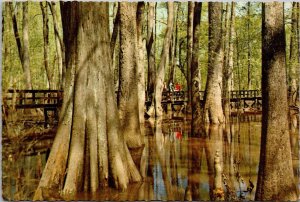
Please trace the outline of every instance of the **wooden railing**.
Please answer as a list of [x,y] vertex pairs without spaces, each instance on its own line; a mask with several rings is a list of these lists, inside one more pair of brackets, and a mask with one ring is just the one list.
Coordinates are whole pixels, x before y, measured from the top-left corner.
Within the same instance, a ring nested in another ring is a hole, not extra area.
[[47,108],[60,107],[62,104],[63,95],[63,91],[59,90],[15,90],[9,89],[11,90],[5,91],[2,93],[3,97],[3,105],[6,106],[14,107],[18,109],[35,108]]
[[[250,98],[257,99],[255,98],[261,99],[261,91],[259,90],[242,90],[238,91],[236,90],[230,92],[230,97],[231,101],[235,101],[235,99],[245,99]],[[172,92],[168,91],[163,91],[162,96],[162,101],[169,101],[167,100],[174,101],[187,101],[187,95],[185,91],[176,91]],[[152,95],[146,93],[146,101],[151,101],[152,99]],[[204,100],[204,97],[205,91],[200,91],[200,100]]]
[[[54,111],[54,112],[58,118],[57,113],[62,104],[63,98],[63,90],[18,90],[10,89],[2,93],[3,97],[3,106],[15,109],[30,109],[39,108],[43,110],[45,118],[45,124],[48,120],[48,111]],[[243,104],[242,107],[257,105],[261,105],[261,92],[258,90],[242,90],[238,91],[230,91],[230,102],[240,105],[241,100]],[[184,91],[172,91],[174,92],[167,91],[162,92],[162,104],[172,103],[172,105],[184,105],[187,101],[187,93]],[[149,106],[151,104],[152,96],[146,93],[146,106]],[[204,101],[204,91],[200,91],[200,101]]]
[[59,90],[19,90],[9,89],[11,90],[4,91],[2,94],[2,103],[5,108],[14,109],[12,110],[19,109],[36,109],[38,108],[44,111],[44,121],[46,127],[49,119],[48,114],[49,111],[53,111],[55,115],[55,117],[58,121],[58,109],[61,107],[63,99],[63,91]]

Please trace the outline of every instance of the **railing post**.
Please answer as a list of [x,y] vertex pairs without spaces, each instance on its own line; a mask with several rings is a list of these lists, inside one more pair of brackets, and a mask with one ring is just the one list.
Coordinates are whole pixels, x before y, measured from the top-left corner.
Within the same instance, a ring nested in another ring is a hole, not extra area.
[[35,104],[35,92],[32,92],[32,104]]
[[22,100],[23,96],[22,92],[19,92],[19,97],[18,95],[19,99],[19,104],[22,105],[23,99]]

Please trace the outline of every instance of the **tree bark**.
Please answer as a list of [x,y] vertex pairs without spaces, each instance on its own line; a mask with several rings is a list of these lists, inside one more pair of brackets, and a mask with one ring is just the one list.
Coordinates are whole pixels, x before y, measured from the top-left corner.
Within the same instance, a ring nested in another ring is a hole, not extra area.
[[144,123],[145,103],[145,83],[144,58],[144,54],[145,46],[143,42],[143,38],[144,12],[145,3],[143,2],[139,2],[137,6],[137,33],[137,38],[138,50],[137,48],[138,54],[138,95],[139,115],[139,121],[141,125],[141,129],[142,128],[144,127]]
[[190,1],[188,3],[188,11],[187,30],[187,78],[188,96],[188,108],[192,107],[191,106],[192,98],[192,85],[191,80],[193,72],[192,71],[192,61],[193,43],[193,26],[194,8],[194,2]]
[[111,52],[112,61],[113,60],[114,52],[117,39],[118,33],[119,35],[120,14],[120,7],[118,1],[117,4],[117,12],[114,20],[114,24],[113,31],[111,37],[110,46],[112,54]]
[[221,99],[222,95],[222,77],[223,55],[222,45],[221,26],[221,21],[222,3],[216,2],[209,2],[209,35],[208,72],[206,85],[205,96],[204,116],[205,122],[209,122],[213,124],[218,124],[223,122],[224,117],[222,107],[222,103]]
[[227,101],[226,98],[227,97],[226,93],[226,84],[227,80],[226,76],[228,69],[228,65],[229,47],[229,34],[230,30],[228,29],[229,25],[230,15],[229,8],[229,4],[228,1],[225,5],[225,9],[222,15],[222,32],[223,42],[222,47],[224,51],[223,67],[223,71],[222,90],[222,98],[223,98],[222,102],[224,111],[225,121],[229,120],[229,113],[228,108],[226,108]]
[[56,7],[55,9],[56,5],[54,2],[48,2],[52,15],[53,19],[54,33],[56,46],[56,50],[58,61],[59,79],[59,88],[62,89],[63,89],[65,81],[66,70],[65,53],[65,46],[62,38],[60,35],[60,33],[57,18]]
[[[263,3],[262,36],[262,94],[263,100],[261,146],[259,170],[255,200],[277,200],[286,201],[290,200],[294,201],[297,200],[297,192],[293,170],[291,150],[288,122],[288,109],[285,64],[285,39],[283,3],[277,2],[272,3]],[[277,89],[280,85],[280,90]]]
[[149,95],[153,94],[154,90],[156,75],[156,70],[155,51],[155,47],[154,49],[155,41],[155,31],[154,33],[155,27],[155,7],[156,3],[154,2],[149,2],[148,5],[148,12],[147,21],[148,19],[147,26],[147,39],[146,43],[148,62],[148,72],[147,91],[148,95]]
[[192,87],[191,85],[192,95],[192,133],[195,133],[196,131],[197,126],[200,124],[202,115],[201,110],[200,96],[201,86],[201,73],[198,60],[199,60],[200,42],[199,44],[200,32],[201,12],[202,6],[202,2],[195,2],[194,10],[193,25],[193,49],[192,54],[191,69]]
[[182,56],[181,58],[182,54],[182,50],[184,49],[183,47],[185,39],[183,38],[182,38],[178,41],[180,41],[179,46],[179,54],[178,56],[179,60],[179,64],[178,66],[180,70],[184,76],[187,81],[188,74],[187,76],[187,71],[185,69],[185,64],[187,63],[182,61]]
[[119,112],[120,116],[121,128],[123,132],[127,143],[129,147],[140,147],[142,144],[141,138],[141,134],[139,122],[139,112],[138,87],[139,83],[138,76],[138,64],[139,56],[137,36],[137,26],[135,22],[137,21],[136,15],[137,11],[137,3],[120,2],[120,58],[119,83],[118,102]]
[[224,67],[224,80],[223,84],[224,88],[224,99],[225,97],[224,104],[224,113],[226,122],[229,122],[230,110],[230,92],[233,88],[232,89],[233,75],[233,60],[234,50],[235,30],[235,4],[233,1],[231,4],[230,22],[229,27],[228,46],[228,52],[227,57],[226,57]]
[[167,28],[163,44],[163,48],[161,54],[161,58],[156,76],[155,86],[155,90],[150,109],[148,110],[148,114],[152,117],[156,116],[157,117],[161,117],[163,113],[163,110],[161,104],[163,88],[163,85],[165,73],[165,68],[167,61],[167,57],[169,53],[169,48],[171,40],[173,25],[173,17],[174,3],[172,2],[167,2],[168,9],[168,13]]
[[[57,133],[47,162],[42,177],[35,193],[34,200],[43,200],[47,199],[46,193],[50,191],[62,191],[66,198],[71,198],[74,194],[83,190],[85,183],[87,187],[86,190],[93,192],[97,191],[100,184],[107,184],[110,177],[116,188],[122,189],[126,189],[129,181],[139,181],[141,178],[133,162],[120,130],[118,114],[114,91],[112,75],[109,29],[108,3],[102,2],[61,2],[64,35],[64,39],[66,47],[66,62],[67,66],[66,83],[64,90],[64,99]],[[89,176],[84,183],[85,175]]]
[[48,88],[50,89],[54,89],[53,73],[50,68],[49,65],[49,37],[48,14],[48,7],[46,2],[44,6],[42,1],[41,3],[40,1],[41,12],[42,10],[43,22],[43,32],[44,48],[44,64],[47,76],[48,82]]

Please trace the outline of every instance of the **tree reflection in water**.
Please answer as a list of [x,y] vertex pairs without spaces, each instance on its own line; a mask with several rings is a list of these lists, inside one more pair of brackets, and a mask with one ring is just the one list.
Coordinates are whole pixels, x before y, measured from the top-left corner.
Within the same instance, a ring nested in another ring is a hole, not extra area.
[[[259,158],[261,126],[260,119],[247,119],[242,121],[234,118],[230,124],[218,126],[214,126],[204,125],[199,127],[192,136],[190,132],[191,129],[189,121],[183,120],[166,119],[162,120],[149,120],[145,125],[145,144],[140,152],[133,152],[135,161],[139,166],[140,172],[144,179],[141,183],[131,184],[126,191],[122,192],[112,188],[103,188],[93,195],[86,193],[78,194],[74,200],[192,200],[212,200],[216,199],[216,194],[224,194],[225,200],[236,200],[240,199],[253,200],[257,178]],[[3,196],[11,200],[17,199],[30,200],[35,189],[40,175],[41,169],[35,169],[37,164],[37,156],[17,158],[14,168],[4,153],[3,160]],[[299,146],[297,142],[298,135],[295,129],[291,131],[291,141],[296,179],[299,179],[299,161],[298,156]],[[221,180],[215,178],[214,158],[217,150],[220,156],[220,164],[222,169],[221,184],[223,193],[216,192],[215,185]],[[24,196],[20,195],[25,188],[27,190]],[[43,157],[42,166],[46,165]],[[36,182],[28,186],[28,182]],[[5,147],[3,151],[7,151]]]

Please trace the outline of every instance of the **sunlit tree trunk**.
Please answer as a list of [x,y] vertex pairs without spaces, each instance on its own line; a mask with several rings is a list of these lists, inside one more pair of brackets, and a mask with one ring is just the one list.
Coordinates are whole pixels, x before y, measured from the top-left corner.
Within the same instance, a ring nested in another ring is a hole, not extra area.
[[201,16],[202,2],[195,2],[194,10],[193,25],[193,48],[192,55],[191,70],[192,84],[191,82],[192,98],[192,132],[195,133],[194,129],[200,124],[201,118],[201,106],[200,102],[201,80],[201,73],[198,60],[199,60],[199,55],[200,45],[199,41],[200,35],[200,28]]
[[170,54],[169,52],[170,58],[170,67],[169,78],[167,84],[168,86],[171,82],[174,83],[174,77],[176,65],[177,55],[177,50],[178,32],[178,22],[177,24],[179,14],[178,10],[180,3],[181,2],[178,2],[176,7],[175,8],[174,13],[176,13],[176,18],[175,16],[173,31],[172,38],[172,42],[170,48]]
[[223,42],[222,46],[224,51],[223,68],[223,78],[222,83],[223,81],[222,92],[222,98],[223,98],[222,102],[224,111],[225,121],[227,121],[229,117],[229,111],[230,110],[226,109],[226,101],[227,103],[226,97],[227,99],[226,90],[226,74],[228,70],[228,64],[229,46],[229,34],[230,30],[228,29],[229,25],[230,14],[229,9],[229,4],[228,1],[225,5],[225,10],[222,16],[222,32]]
[[136,19],[137,7],[137,3],[120,2],[120,58],[119,81],[118,104],[120,117],[121,127],[126,140],[129,147],[138,147],[142,145],[141,138],[141,134],[139,122],[139,112],[138,87],[139,83],[138,76],[138,69],[139,51],[136,49],[138,48]]
[[291,21],[292,19],[291,30],[290,45],[289,64],[290,71],[289,72],[289,88],[290,93],[289,102],[290,105],[294,105],[296,104],[297,90],[299,83],[298,85],[299,70],[300,64],[298,61],[299,54],[297,46],[298,45],[297,40],[297,36],[299,31],[297,28],[297,23],[299,16],[299,12],[297,8],[297,2],[293,2],[292,7],[292,14]]
[[117,11],[116,15],[114,19],[113,31],[111,37],[110,43],[111,53],[112,60],[113,60],[114,52],[117,39],[117,37],[119,33],[120,15],[120,9],[119,2],[115,2],[115,3],[117,6]]
[[98,190],[101,184],[107,184],[109,177],[116,187],[120,189],[126,189],[129,181],[139,181],[141,177],[133,162],[123,136],[119,127],[119,120],[113,84],[113,76],[112,74],[109,29],[108,3],[100,2],[61,2],[64,35],[64,39],[66,47],[66,60],[67,68],[66,83],[64,91],[64,100],[60,116],[60,120],[56,136],[50,154],[34,197],[35,200],[47,199],[45,193],[50,190],[61,191],[67,198],[78,192],[83,191],[84,187],[89,191],[94,192]]
[[49,37],[48,14],[48,6],[46,2],[44,6],[44,2],[40,2],[41,12],[42,10],[43,22],[43,31],[44,49],[44,64],[47,76],[48,82],[48,88],[50,89],[54,89],[53,72],[52,72],[50,67],[49,66]]
[[229,27],[228,46],[227,55],[224,66],[224,80],[223,84],[224,88],[224,99],[225,97],[224,104],[224,113],[226,121],[227,122],[229,121],[230,111],[230,91],[232,90],[233,74],[233,60],[234,50],[235,30],[235,2],[232,2],[231,5],[230,22]]
[[114,17],[113,24],[113,29],[111,34],[110,43],[112,61],[112,65],[114,73],[114,80],[115,90],[118,90],[119,88],[119,81],[120,67],[119,63],[120,55],[120,7],[119,3],[121,2],[114,2],[113,5],[113,13],[112,13]]
[[52,14],[54,31],[55,41],[57,58],[58,62],[59,81],[59,88],[62,89],[63,89],[65,81],[66,70],[65,57],[65,46],[62,37],[61,37],[59,28],[58,23],[56,9],[56,4],[53,2],[48,2],[48,4],[50,8]]
[[138,54],[138,95],[139,115],[139,121],[143,129],[144,125],[145,102],[145,72],[144,68],[145,64],[144,59],[144,55],[145,46],[143,42],[143,37],[144,13],[144,9],[145,5],[144,2],[139,2],[137,8],[137,34]]
[[293,170],[288,120],[288,107],[286,82],[285,61],[285,39],[283,3],[279,2],[272,3],[263,3],[262,31],[262,96],[263,100],[261,146],[259,169],[256,193],[255,200],[279,200],[286,201],[290,200],[294,201],[297,200],[297,194]]
[[218,124],[223,122],[224,118],[222,107],[222,103],[221,99],[222,93],[222,77],[223,55],[222,45],[221,26],[221,21],[222,3],[218,2],[209,2],[209,36],[208,69],[207,80],[206,84],[205,97],[204,116],[205,122],[209,122],[213,124]]
[[154,49],[155,37],[155,31],[154,33],[155,27],[155,23],[156,25],[155,18],[155,7],[156,3],[154,2],[149,2],[148,5],[147,25],[147,39],[146,43],[148,62],[148,72],[147,87],[147,91],[148,95],[152,95],[154,91],[154,87],[155,83],[156,75],[155,48]]
[[191,107],[192,97],[192,85],[191,80],[193,72],[192,71],[192,61],[193,43],[193,26],[194,8],[194,2],[190,1],[188,3],[188,10],[187,29],[187,75],[188,99],[188,108]]
[[169,48],[171,40],[173,25],[173,11],[174,3],[172,2],[167,2],[168,8],[168,13],[167,28],[163,44],[163,48],[161,54],[161,58],[157,72],[156,77],[155,88],[154,95],[151,106],[148,112],[148,114],[152,117],[157,116],[155,117],[159,117],[163,115],[163,110],[161,104],[163,88],[163,85],[165,73],[165,68],[167,60],[167,57],[169,53]]

